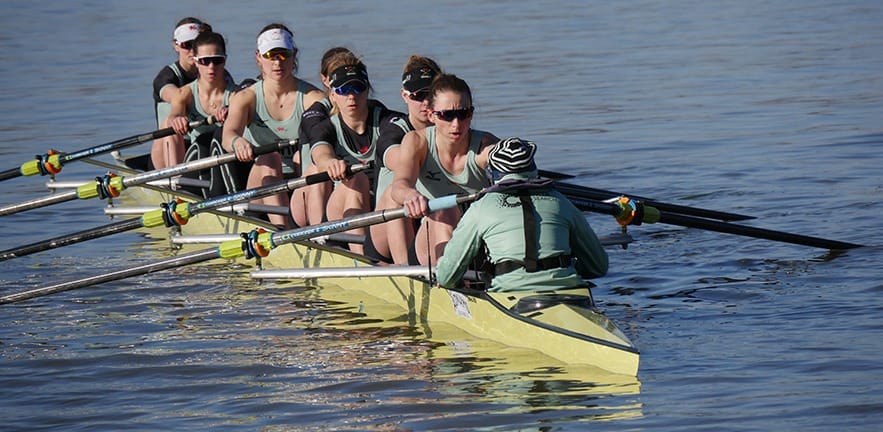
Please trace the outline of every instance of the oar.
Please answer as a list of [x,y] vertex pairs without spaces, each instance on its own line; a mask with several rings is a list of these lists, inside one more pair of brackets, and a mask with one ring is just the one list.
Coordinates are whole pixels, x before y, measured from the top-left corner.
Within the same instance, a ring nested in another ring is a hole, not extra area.
[[[403,207],[398,209],[381,210],[312,226],[275,233],[253,230],[241,239],[225,242],[216,247],[126,269],[114,271],[110,273],[33,289],[0,297],[0,304],[6,304],[125,278],[207,261],[218,258],[231,259],[243,257],[250,258],[267,255],[273,249],[284,244],[291,243],[320,236],[381,223],[408,216],[407,209]],[[451,195],[430,200],[428,204],[431,212],[449,208],[477,199],[482,193],[475,193],[464,196]]]
[[612,215],[623,224],[662,223],[757,238],[834,250],[844,250],[853,248],[862,247],[862,245],[760,228],[745,226],[663,211],[638,201],[622,198],[615,204],[601,201],[575,198],[569,198],[578,209]]
[[662,210],[674,213],[726,221],[736,221],[752,219],[756,217],[740,214],[660,202],[647,198],[628,194],[572,184],[558,181],[575,177],[568,174],[544,170],[539,170],[539,175],[551,179],[556,180],[556,188],[568,197],[589,199],[596,200],[605,200],[625,195]]
[[[143,134],[136,135],[93,147],[70,153],[61,153],[51,150],[43,155],[37,155],[34,160],[23,163],[19,168],[15,168],[0,172],[0,182],[22,176],[57,174],[67,163],[143,143],[175,134],[174,129],[170,127]],[[190,122],[188,126],[192,129],[205,124],[211,124],[215,121],[212,116],[206,119]]]
[[[96,177],[95,182],[83,184],[75,190],[49,195],[19,203],[0,207],[0,216],[4,216],[59,203],[79,199],[106,198],[118,196],[126,188],[186,173],[202,170],[236,161],[237,159],[235,153],[225,153],[161,169],[126,177],[109,174],[102,177]],[[254,155],[260,155],[277,151],[296,145],[298,140],[280,140],[270,145],[262,145],[254,148]]]
[[[177,225],[184,225],[194,216],[200,213],[230,205],[280,193],[292,191],[299,188],[331,180],[327,173],[323,172],[279,183],[246,190],[232,194],[213,198],[200,202],[195,203],[174,201],[154,210],[149,211],[140,217],[112,223],[86,230],[10,249],[0,252],[0,261],[16,258],[47,250],[61,247],[136,229],[154,227],[164,225],[169,227]],[[371,165],[363,164],[358,164],[347,167],[347,174],[351,175],[369,169]]]

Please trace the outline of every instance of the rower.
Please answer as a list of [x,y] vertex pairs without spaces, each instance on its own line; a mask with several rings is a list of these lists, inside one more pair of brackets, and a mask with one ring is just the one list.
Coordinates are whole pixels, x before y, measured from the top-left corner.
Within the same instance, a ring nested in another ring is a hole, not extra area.
[[548,291],[587,286],[585,279],[603,276],[608,270],[608,257],[599,240],[582,213],[553,186],[551,180],[539,178],[534,158],[537,146],[532,142],[513,137],[497,142],[489,153],[489,166],[497,181],[493,189],[466,211],[457,226],[438,264],[436,277],[439,285],[450,289],[457,286],[470,263],[484,248],[492,276],[489,291],[505,292],[524,291]]

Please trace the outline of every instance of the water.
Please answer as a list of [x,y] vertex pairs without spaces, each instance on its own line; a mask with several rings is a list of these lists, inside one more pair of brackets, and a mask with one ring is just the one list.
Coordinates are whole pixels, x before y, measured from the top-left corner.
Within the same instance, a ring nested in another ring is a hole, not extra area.
[[[632,227],[637,242],[627,250],[610,250],[611,270],[594,293],[600,305],[640,347],[643,356],[637,380],[611,377],[583,368],[558,364],[540,355],[462,336],[447,345],[421,335],[454,333],[454,329],[414,327],[403,321],[363,322],[348,306],[317,300],[311,288],[273,284],[261,287],[222,264],[176,270],[3,306],[0,322],[0,428],[11,430],[325,429],[344,430],[869,430],[883,421],[883,318],[881,254],[883,99],[882,7],[876,2],[574,2],[549,0],[514,6],[506,2],[423,2],[405,7],[389,0],[367,4],[264,2],[259,9],[241,2],[160,2],[128,4],[8,1],[0,7],[0,104],[0,156],[8,169],[51,147],[73,151],[153,129],[149,87],[155,72],[172,60],[169,41],[172,24],[187,13],[204,18],[228,38],[229,68],[238,80],[254,74],[253,41],[261,26],[280,19],[294,28],[301,51],[301,75],[317,84],[318,59],[327,47],[343,44],[364,55],[378,98],[402,110],[396,91],[402,63],[411,52],[429,55],[473,86],[477,108],[475,126],[503,136],[519,135],[539,142],[542,167],[577,175],[575,183],[650,196],[659,200],[757,215],[750,225],[870,245],[837,256],[818,249],[662,225]],[[2,293],[98,273],[162,256],[166,248],[132,232],[0,264]],[[77,202],[0,218],[0,244],[5,248],[106,223],[95,203]],[[14,179],[0,184],[0,203],[11,203],[44,194],[43,179]],[[62,179],[87,179],[99,173],[82,163],[66,166]],[[591,215],[590,221],[601,235],[618,229],[607,216]]]

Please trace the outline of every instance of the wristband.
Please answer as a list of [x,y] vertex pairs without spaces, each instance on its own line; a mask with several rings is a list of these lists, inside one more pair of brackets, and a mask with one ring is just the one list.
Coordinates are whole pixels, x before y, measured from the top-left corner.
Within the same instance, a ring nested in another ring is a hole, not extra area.
[[231,148],[234,153],[235,151],[235,145],[237,140],[241,138],[241,136],[237,135],[232,139],[231,144]]

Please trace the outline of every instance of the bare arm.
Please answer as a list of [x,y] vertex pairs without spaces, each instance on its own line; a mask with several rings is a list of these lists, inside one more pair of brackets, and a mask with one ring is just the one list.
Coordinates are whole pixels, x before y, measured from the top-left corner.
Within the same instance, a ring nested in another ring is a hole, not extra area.
[[390,187],[390,197],[398,204],[407,206],[409,215],[416,218],[428,213],[428,201],[416,188],[416,183],[428,151],[425,130],[408,132],[404,137],[397,153],[398,161],[393,165],[397,168],[394,172],[394,179]]
[[169,116],[167,122],[175,131],[179,135],[185,135],[189,130],[189,123],[187,113],[189,107],[192,101],[192,91],[189,86],[184,86],[174,97],[171,102],[171,111]]
[[490,151],[493,147],[499,140],[496,136],[490,133],[485,133],[482,139],[480,148],[479,152],[476,156],[476,162],[479,167],[483,169],[486,169],[488,165],[488,155]]
[[172,103],[176,97],[180,95],[185,88],[189,90],[189,86],[185,86],[180,88],[172,84],[168,84],[161,89],[159,94],[161,99],[166,102]]
[[321,140],[318,144],[313,146],[311,152],[311,156],[316,167],[321,172],[327,172],[332,180],[342,180],[346,179],[346,162],[338,158],[334,152],[332,146],[328,143]]
[[252,116],[255,110],[256,102],[256,97],[252,87],[231,95],[230,104],[223,127],[222,146],[226,152],[235,152],[239,161],[249,161],[253,160],[253,143],[248,142],[242,135],[244,133],[247,126],[252,120]]

